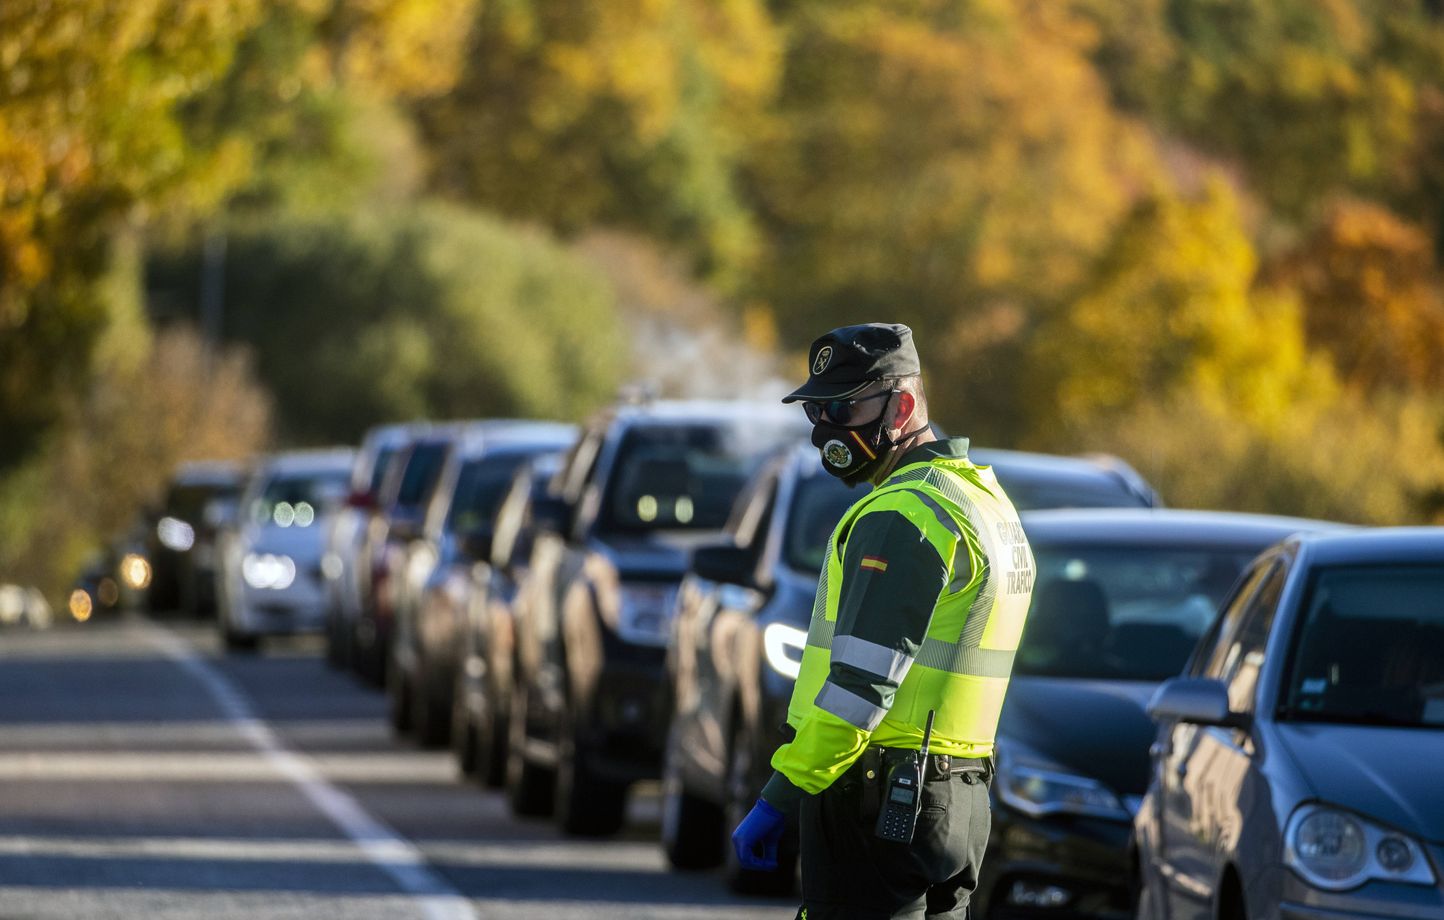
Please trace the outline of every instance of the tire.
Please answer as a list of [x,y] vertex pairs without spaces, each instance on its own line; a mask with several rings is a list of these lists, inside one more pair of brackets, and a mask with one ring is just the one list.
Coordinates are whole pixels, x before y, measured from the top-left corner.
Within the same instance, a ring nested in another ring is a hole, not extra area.
[[[769,871],[760,871],[741,868],[729,839],[724,847],[724,877],[729,887],[736,893],[755,896],[788,897],[796,888],[798,837],[795,826],[788,826],[779,845],[778,869]],[[734,729],[729,744],[729,760],[723,825],[726,833],[737,826],[752,808],[759,790],[753,786],[752,775],[753,751],[746,732]]]
[[334,609],[329,611],[327,615],[326,642],[326,662],[329,667],[338,670],[346,670],[349,664],[347,651],[343,643],[344,637],[339,614]]
[[554,811],[556,776],[553,770],[527,761],[524,752],[526,725],[526,693],[519,688],[513,695],[510,723],[506,777],[506,795],[513,814],[526,817],[549,817]]
[[591,766],[588,748],[579,739],[570,706],[563,716],[558,747],[558,764],[556,772],[556,817],[563,832],[572,836],[595,837],[609,837],[619,832],[625,823],[629,784],[605,779]]
[[451,716],[450,745],[460,773],[464,778],[477,779],[480,771],[477,729],[469,711],[465,685],[464,668],[458,670],[453,693]]
[[254,635],[239,633],[227,628],[222,631],[223,644],[227,652],[236,653],[254,653],[259,647],[259,637]]
[[407,674],[393,662],[386,670],[387,677],[385,686],[388,702],[388,720],[394,732],[399,735],[409,734],[413,726],[413,705],[412,701],[413,689]]
[[484,785],[490,788],[500,788],[505,785],[510,744],[510,729],[509,708],[503,705],[502,694],[494,691],[485,698],[483,712],[476,728],[479,778]]
[[669,742],[663,770],[663,811],[661,827],[661,840],[664,853],[673,868],[681,870],[699,870],[713,868],[723,863],[725,856],[723,848],[726,841],[725,813],[721,807],[698,797],[689,792],[674,759],[674,746]]
[[424,662],[418,660],[417,676],[412,685],[411,699],[413,711],[412,724],[415,737],[420,747],[433,749],[445,747],[450,740],[451,714],[449,709],[441,705],[428,690],[429,682],[425,677],[426,671]]

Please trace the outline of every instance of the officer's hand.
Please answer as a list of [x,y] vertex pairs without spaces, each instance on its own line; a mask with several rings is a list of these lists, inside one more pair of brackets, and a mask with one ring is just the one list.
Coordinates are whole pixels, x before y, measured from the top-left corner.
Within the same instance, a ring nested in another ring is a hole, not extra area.
[[[759,870],[775,870],[778,866],[778,846],[786,825],[785,815],[761,798],[733,832],[732,840],[740,864],[744,869]],[[760,858],[756,851],[759,846],[763,852]]]

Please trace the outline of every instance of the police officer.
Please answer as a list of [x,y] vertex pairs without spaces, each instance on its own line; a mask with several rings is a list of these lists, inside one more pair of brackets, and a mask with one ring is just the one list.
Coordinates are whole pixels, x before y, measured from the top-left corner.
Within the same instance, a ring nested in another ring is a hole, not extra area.
[[[990,469],[969,462],[966,439],[938,440],[931,430],[911,329],[899,324],[868,324],[835,329],[811,343],[809,380],[783,400],[803,402],[825,470],[852,486],[868,482],[875,487],[848,510],[831,536],[803,658],[787,715],[793,736],[772,758],[775,774],[732,837],[739,860],[746,869],[773,869],[788,814],[799,817],[804,920],[834,918],[965,918],[988,838],[994,734],[1031,597],[1034,563],[1015,510]],[[921,795],[904,807],[915,821],[908,844],[887,838],[877,817],[891,800],[907,800],[905,765],[921,766]],[[933,717],[927,757],[919,758],[930,713]]]

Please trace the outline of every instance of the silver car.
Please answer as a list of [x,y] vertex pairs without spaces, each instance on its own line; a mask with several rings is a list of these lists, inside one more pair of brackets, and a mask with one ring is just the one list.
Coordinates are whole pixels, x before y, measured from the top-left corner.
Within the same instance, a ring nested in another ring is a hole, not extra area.
[[220,569],[218,573],[219,627],[228,649],[251,648],[261,636],[320,631],[325,627],[326,603],[322,564],[330,515],[343,503],[355,452],[346,449],[285,453],[271,457],[259,466],[241,497],[236,522],[222,540]]
[[1141,890],[1139,917],[1173,920],[1260,918],[1287,920],[1363,920],[1444,918],[1444,601],[1444,529],[1393,529],[1304,535],[1286,540],[1254,563],[1195,652],[1186,675],[1162,684],[1149,707],[1159,726],[1149,790],[1135,822]]

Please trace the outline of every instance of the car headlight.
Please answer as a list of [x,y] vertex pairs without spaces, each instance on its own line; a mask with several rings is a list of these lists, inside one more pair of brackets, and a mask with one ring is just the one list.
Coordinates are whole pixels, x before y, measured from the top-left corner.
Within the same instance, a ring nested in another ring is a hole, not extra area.
[[1035,818],[1058,814],[1071,814],[1129,821],[1132,815],[1114,792],[1096,780],[1049,765],[1024,762],[1008,752],[1008,747],[999,744],[997,772],[994,788],[1002,801],[1014,809]]
[[630,643],[657,646],[664,646],[668,643],[671,617],[677,591],[677,586],[670,584],[623,583],[620,588],[616,628],[619,636]]
[[249,586],[256,589],[274,589],[281,590],[289,587],[294,582],[297,572],[296,564],[289,556],[278,554],[264,554],[250,553],[242,561],[242,576]]
[[158,538],[162,545],[175,552],[187,552],[195,545],[195,530],[189,523],[173,517],[168,516],[162,518],[158,523],[156,529]]
[[802,657],[806,642],[807,631],[782,623],[771,623],[763,630],[763,644],[766,660],[771,668],[784,677],[795,680],[800,672]]
[[1421,846],[1410,837],[1375,824],[1344,810],[1312,802],[1299,807],[1290,818],[1285,834],[1285,863],[1310,885],[1327,890],[1338,891],[1357,887],[1370,879],[1430,886],[1435,884],[1434,873]]

